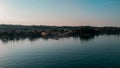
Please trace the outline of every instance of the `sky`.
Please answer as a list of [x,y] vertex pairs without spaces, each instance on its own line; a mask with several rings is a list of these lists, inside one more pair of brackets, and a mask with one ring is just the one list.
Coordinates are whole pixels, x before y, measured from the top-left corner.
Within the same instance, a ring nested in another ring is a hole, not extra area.
[[13,24],[30,25],[48,25],[65,26],[90,26],[120,26],[120,0],[0,0],[0,24]]

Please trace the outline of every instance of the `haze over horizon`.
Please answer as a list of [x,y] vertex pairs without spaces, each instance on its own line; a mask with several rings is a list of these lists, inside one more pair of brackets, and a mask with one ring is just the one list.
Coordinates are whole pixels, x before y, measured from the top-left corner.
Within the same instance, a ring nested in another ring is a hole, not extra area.
[[84,26],[88,25],[95,26],[120,26],[120,0],[0,0],[0,24],[13,24],[30,25],[47,25],[64,26],[64,25],[71,26]]

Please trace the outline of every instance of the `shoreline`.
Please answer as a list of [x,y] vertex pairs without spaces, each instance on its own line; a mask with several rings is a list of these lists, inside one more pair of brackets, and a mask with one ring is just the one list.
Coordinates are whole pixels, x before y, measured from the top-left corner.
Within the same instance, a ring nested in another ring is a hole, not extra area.
[[56,38],[67,37],[76,36],[87,37],[97,35],[105,35],[103,34],[112,35],[119,35],[120,33],[120,27],[99,27],[85,26],[81,26],[77,27],[79,26],[74,27],[70,26],[60,26],[62,27],[58,26],[29,26],[13,25],[0,25],[0,39],[3,38],[11,38],[9,37],[18,38],[22,37],[25,38],[33,38],[42,37],[46,37],[50,38],[52,37]]

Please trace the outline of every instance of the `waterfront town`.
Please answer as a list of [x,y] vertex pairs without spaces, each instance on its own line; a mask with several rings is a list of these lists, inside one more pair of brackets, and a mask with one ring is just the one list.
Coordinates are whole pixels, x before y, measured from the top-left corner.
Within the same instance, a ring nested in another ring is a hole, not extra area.
[[118,27],[101,27],[85,26],[74,26],[76,27],[72,26],[49,26],[39,25],[41,26],[34,25],[30,26],[20,25],[6,25],[2,24],[4,25],[0,25],[0,36],[1,40],[2,38],[6,38],[15,37],[13,38],[19,37],[17,38],[23,37],[27,38],[34,37],[44,37],[53,38],[57,39],[63,37],[78,36],[84,36],[88,37],[92,35],[96,35],[109,34],[120,34],[120,28]]

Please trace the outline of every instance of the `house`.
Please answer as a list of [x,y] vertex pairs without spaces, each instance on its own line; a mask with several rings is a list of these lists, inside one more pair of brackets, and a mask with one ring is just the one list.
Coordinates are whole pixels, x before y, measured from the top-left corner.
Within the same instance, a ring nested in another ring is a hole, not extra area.
[[41,36],[46,36],[47,34],[47,32],[43,31],[41,32]]

